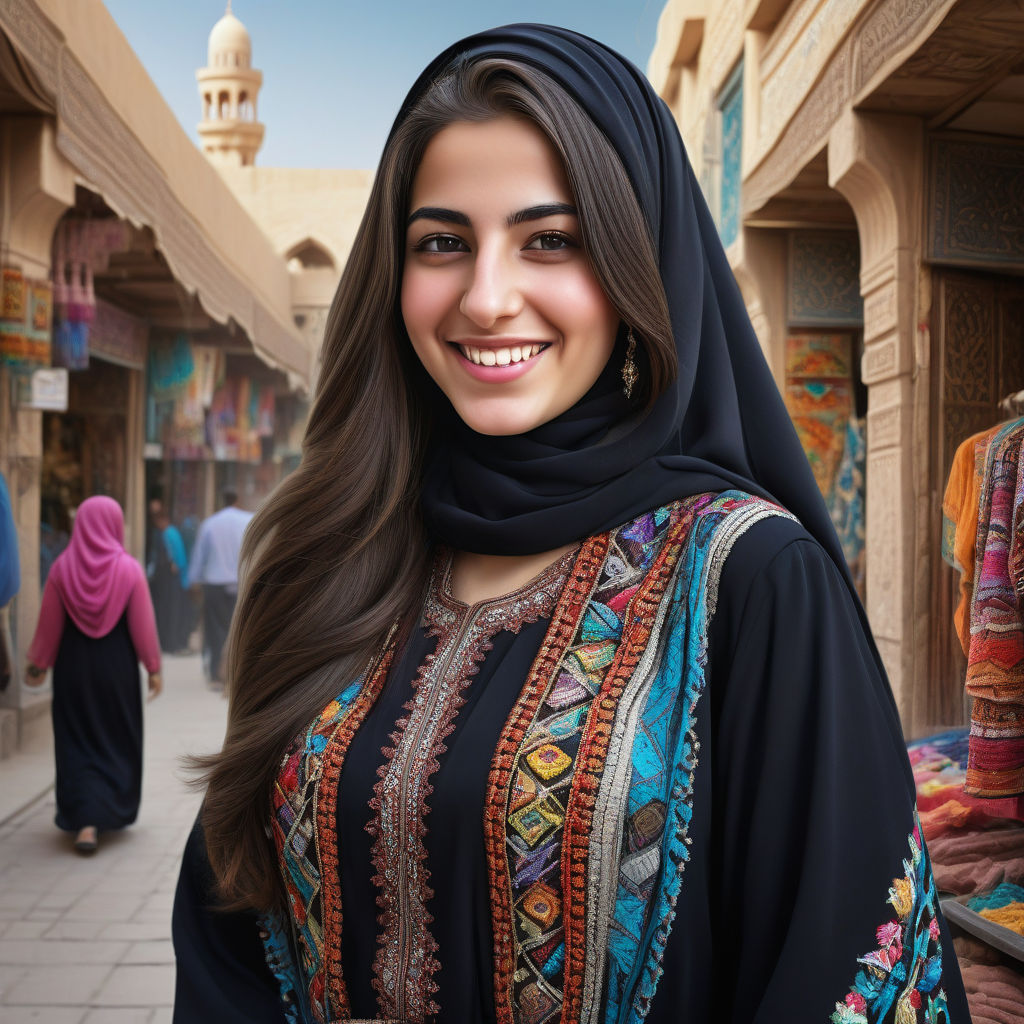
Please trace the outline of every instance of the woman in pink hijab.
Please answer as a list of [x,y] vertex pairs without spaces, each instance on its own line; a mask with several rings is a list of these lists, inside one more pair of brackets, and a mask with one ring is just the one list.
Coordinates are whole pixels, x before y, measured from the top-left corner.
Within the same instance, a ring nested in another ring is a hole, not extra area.
[[28,682],[38,685],[53,666],[52,716],[55,735],[57,827],[77,833],[75,847],[82,854],[96,851],[99,830],[122,828],[136,820],[141,792],[143,720],[139,660],[147,669],[150,698],[161,692],[160,653],[149,590],[142,566],[123,549],[124,521],[120,504],[108,497],[97,496],[86,499],[78,508],[69,546],[55,561],[47,579],[36,632],[28,652]]

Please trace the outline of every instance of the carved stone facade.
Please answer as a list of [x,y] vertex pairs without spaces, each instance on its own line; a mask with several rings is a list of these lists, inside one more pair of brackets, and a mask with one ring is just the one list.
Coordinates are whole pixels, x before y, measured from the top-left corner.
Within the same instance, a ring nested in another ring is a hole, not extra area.
[[1024,145],[973,139],[965,142],[954,137],[932,138],[929,151],[930,183],[928,258],[935,263],[989,267],[1018,267],[1024,264]]
[[[784,338],[793,330],[863,325],[862,380],[868,389],[867,466],[867,610],[909,735],[965,721],[962,685],[948,642],[948,570],[940,563],[940,499],[955,445],[971,432],[995,422],[995,401],[1024,384],[1024,199],[1024,111],[1017,70],[1024,41],[1024,11],[1012,0],[801,0],[767,5],[725,0],[703,7],[702,45],[678,50],[660,36],[649,70],[653,82],[674,81],[671,103],[690,153],[704,159],[691,126],[706,124],[727,69],[744,63],[740,240],[727,250],[759,336],[776,370]],[[763,253],[788,253],[784,272]],[[684,54],[678,67],[661,66],[677,52]],[[687,7],[691,38],[698,4]]]
[[792,326],[832,326],[844,325],[860,327],[864,319],[864,305],[859,286],[860,259],[858,238],[855,232],[794,230],[790,233],[789,244],[788,320]]

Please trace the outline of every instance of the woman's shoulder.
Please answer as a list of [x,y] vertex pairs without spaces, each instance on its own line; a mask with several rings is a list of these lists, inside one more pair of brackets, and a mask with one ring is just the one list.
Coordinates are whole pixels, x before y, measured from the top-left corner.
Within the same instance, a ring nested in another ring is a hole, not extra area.
[[806,613],[809,594],[832,597],[845,606],[853,600],[841,570],[820,542],[794,517],[787,515],[767,515],[754,522],[733,541],[721,570],[718,588],[716,616],[729,631],[756,609],[783,604],[797,616],[802,608]]
[[737,490],[686,497],[649,512],[613,531],[620,547],[641,545],[649,551],[660,550],[665,543],[697,548],[697,562],[706,568],[697,575],[714,591],[712,606],[725,613],[741,610],[754,591],[761,589],[761,598],[775,591],[777,597],[813,578],[830,590],[835,586],[847,593],[848,587],[829,553],[792,513],[767,499]]
[[823,557],[829,558],[820,543],[812,536],[798,519],[780,509],[776,512],[766,509],[765,514],[753,520],[731,542],[722,575],[722,586],[734,588],[752,580],[780,561],[784,562],[809,556],[812,551],[820,552]]
[[765,498],[737,489],[718,493],[709,493],[679,500],[665,509],[675,520],[686,519],[688,536],[709,551],[721,565],[728,567],[729,585],[756,575],[793,544],[803,540],[825,552],[794,515],[781,506]]

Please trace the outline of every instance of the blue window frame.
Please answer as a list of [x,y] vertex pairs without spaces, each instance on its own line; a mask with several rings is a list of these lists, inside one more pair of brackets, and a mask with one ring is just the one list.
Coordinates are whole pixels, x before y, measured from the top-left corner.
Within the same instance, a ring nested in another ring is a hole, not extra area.
[[721,90],[717,104],[721,120],[721,176],[719,208],[717,222],[723,245],[728,246],[736,240],[739,232],[742,142],[743,64],[742,59]]

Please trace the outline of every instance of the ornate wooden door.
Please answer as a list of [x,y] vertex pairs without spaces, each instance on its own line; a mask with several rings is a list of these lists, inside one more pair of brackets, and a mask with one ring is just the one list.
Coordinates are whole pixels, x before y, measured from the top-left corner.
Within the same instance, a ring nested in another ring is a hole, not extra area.
[[1017,278],[939,269],[934,272],[933,361],[932,477],[930,527],[933,573],[931,628],[931,673],[926,715],[930,723],[968,722],[967,707],[963,690],[966,661],[953,626],[953,613],[959,598],[958,574],[941,560],[941,503],[955,451],[962,440],[1001,421],[998,402],[1009,393],[1024,389],[1024,281]]

